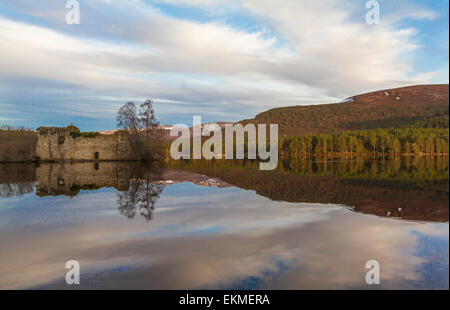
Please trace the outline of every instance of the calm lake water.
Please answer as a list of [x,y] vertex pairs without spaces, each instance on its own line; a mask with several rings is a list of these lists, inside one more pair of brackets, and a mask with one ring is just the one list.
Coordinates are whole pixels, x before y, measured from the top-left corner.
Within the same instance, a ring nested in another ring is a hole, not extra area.
[[[282,162],[276,171],[258,171],[256,163],[227,161],[207,162],[177,162],[165,167],[150,167],[121,163],[95,163],[23,165],[0,165],[0,289],[74,289],[65,284],[66,261],[77,260],[81,268],[81,284],[75,288],[92,289],[395,289],[449,289],[449,245],[448,200],[449,170],[448,158],[427,157],[385,161],[358,160],[325,162],[315,161]],[[368,286],[365,281],[365,263],[376,259],[380,264],[381,284]]]

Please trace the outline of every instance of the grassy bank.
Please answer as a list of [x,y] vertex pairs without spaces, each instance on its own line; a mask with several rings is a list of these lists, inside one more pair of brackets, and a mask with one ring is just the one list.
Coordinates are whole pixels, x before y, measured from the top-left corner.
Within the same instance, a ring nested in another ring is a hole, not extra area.
[[3,126],[0,130],[0,162],[29,162],[37,160],[35,150],[36,152],[37,137],[35,132],[33,131],[22,128],[16,128]]

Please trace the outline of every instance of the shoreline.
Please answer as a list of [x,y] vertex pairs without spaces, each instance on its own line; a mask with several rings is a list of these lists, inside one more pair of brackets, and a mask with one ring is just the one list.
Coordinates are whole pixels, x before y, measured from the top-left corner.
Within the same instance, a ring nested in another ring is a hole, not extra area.
[[[346,156],[340,156],[331,154],[325,154],[313,155],[311,156],[307,154],[293,158],[286,158],[281,156],[278,160],[314,159],[312,158],[328,159],[324,161],[332,161],[336,159],[342,159],[347,160],[358,159],[381,160],[390,160],[402,157],[449,157],[450,153],[426,154],[401,154],[394,156],[387,156],[368,154],[359,154],[355,156],[349,154]],[[31,160],[9,161],[0,161],[0,164],[30,164],[53,163],[89,163],[112,162],[149,162],[160,161],[158,160],[114,160],[110,159],[104,160],[96,160],[87,159],[83,160]],[[205,158],[200,160],[206,160]]]

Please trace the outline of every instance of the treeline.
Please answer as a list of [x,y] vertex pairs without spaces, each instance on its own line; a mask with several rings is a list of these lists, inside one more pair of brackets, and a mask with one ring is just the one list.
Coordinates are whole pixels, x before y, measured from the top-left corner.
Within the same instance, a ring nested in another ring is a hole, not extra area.
[[412,127],[421,128],[449,128],[449,115],[444,115],[446,116],[439,116],[430,118],[426,118],[415,122]]
[[23,127],[15,127],[4,125],[0,127],[0,162],[24,162],[36,160],[35,155],[35,151],[36,147],[37,139],[35,132],[31,130],[27,129]]
[[[332,134],[314,134],[284,137],[279,137],[279,160],[313,159],[320,159],[325,158],[330,159],[363,157],[372,159],[391,158],[406,155],[412,156],[433,155],[449,155],[449,128],[433,127],[442,125],[446,118],[436,119],[432,122],[417,123],[417,126],[427,125],[431,127],[423,128],[416,127],[347,131],[336,132]],[[244,158],[249,159],[248,154],[249,146],[248,135],[245,135],[244,144]],[[171,143],[166,141],[164,145],[166,152],[166,161],[170,159],[170,147]],[[222,146],[221,158],[225,158],[225,137],[222,132]],[[193,144],[192,139],[187,143],[190,143],[190,154],[192,159],[193,151]],[[234,158],[236,158],[236,141],[234,136],[233,144]],[[202,144],[211,137],[202,137]],[[210,150],[214,151],[214,147]]]
[[307,135],[292,137],[284,137],[280,139],[280,154],[281,158],[290,158],[318,156],[347,156],[367,155],[375,157],[393,157],[401,155],[443,155],[449,153],[449,133],[448,129],[436,128],[396,128],[394,129],[384,129],[353,131],[347,131],[330,134]]

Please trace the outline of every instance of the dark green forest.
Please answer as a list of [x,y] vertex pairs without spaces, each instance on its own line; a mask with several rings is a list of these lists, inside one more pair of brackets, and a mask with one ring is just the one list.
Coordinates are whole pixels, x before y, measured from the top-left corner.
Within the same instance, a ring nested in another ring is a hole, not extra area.
[[281,138],[279,143],[281,158],[294,158],[299,157],[326,156],[353,157],[353,156],[366,155],[376,157],[393,157],[401,155],[441,155],[448,154],[449,148],[449,131],[445,128],[393,128],[391,129],[382,129],[338,132],[331,134],[305,135],[301,136]]
[[[417,123],[412,127],[366,130],[344,131],[327,134],[313,134],[283,137],[279,137],[279,156],[280,160],[294,160],[298,158],[326,158],[330,159],[337,158],[356,158],[360,157],[369,158],[394,158],[400,156],[449,155],[449,132],[447,124],[443,123],[441,124],[447,128],[434,127],[434,123],[440,125],[440,121],[435,122],[427,120],[423,120],[419,123]],[[245,159],[247,158],[248,146],[248,137],[246,134],[244,144]],[[170,143],[167,143],[166,147],[167,151],[167,157],[170,157],[169,151]],[[236,140],[233,140],[234,146],[233,148],[236,154]],[[209,138],[202,137],[202,144]],[[222,139],[224,145],[226,143],[223,134]],[[224,148],[222,148],[222,156],[225,156]],[[417,126],[430,126],[425,128],[421,128]],[[192,154],[192,139],[191,141],[191,156]]]

